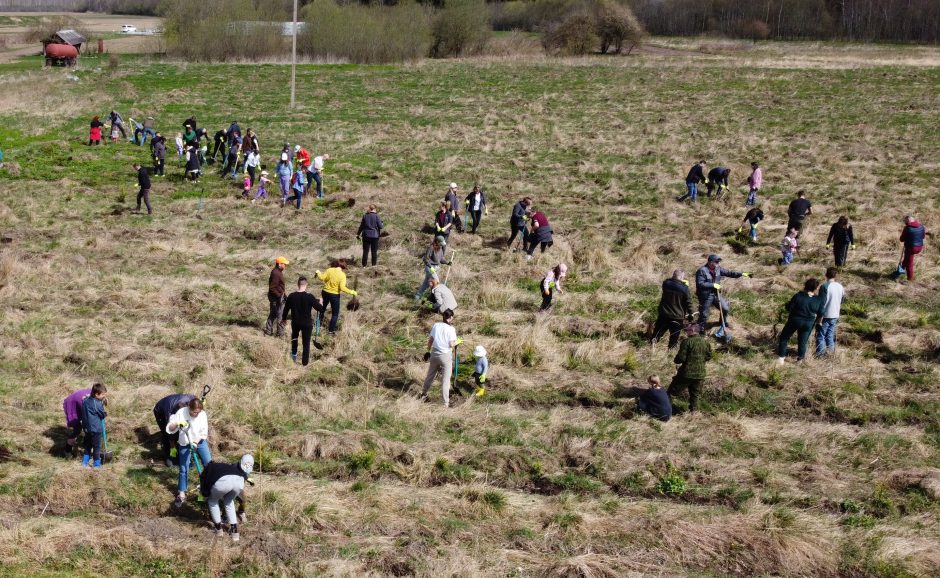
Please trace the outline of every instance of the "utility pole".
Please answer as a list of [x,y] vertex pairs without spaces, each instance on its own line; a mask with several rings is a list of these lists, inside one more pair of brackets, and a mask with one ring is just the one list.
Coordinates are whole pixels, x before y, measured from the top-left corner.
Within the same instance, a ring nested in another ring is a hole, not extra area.
[[296,60],[297,38],[297,28],[298,24],[297,20],[298,4],[298,0],[294,0],[293,5],[292,47],[292,57],[291,80],[291,89],[290,108],[295,109],[296,80]]

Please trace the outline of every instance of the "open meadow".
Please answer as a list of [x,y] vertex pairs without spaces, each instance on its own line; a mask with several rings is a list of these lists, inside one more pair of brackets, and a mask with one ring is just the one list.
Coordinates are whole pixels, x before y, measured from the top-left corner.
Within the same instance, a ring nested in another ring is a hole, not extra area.
[[[940,575],[940,278],[935,238],[928,238],[915,283],[892,282],[903,215],[914,212],[930,231],[940,227],[940,48],[656,40],[629,57],[491,57],[389,66],[307,65],[297,68],[299,107],[289,112],[289,65],[190,64],[141,56],[83,57],[74,69],[41,70],[37,57],[0,65],[0,402],[0,576],[485,576],[546,577],[701,576],[931,577]],[[326,203],[305,202],[303,210],[241,200],[237,184],[211,174],[192,186],[169,150],[166,179],[153,179],[154,217],[132,213],[137,189],[131,162],[149,163],[148,151],[126,142],[87,147],[88,121],[113,109],[137,119],[150,114],[170,139],[192,113],[212,134],[235,120],[259,134],[263,160],[271,172],[283,141],[333,155],[325,175]],[[662,281],[678,266],[693,274],[711,252],[754,278],[727,281],[735,340],[712,360],[699,413],[681,413],[666,424],[636,415],[624,391],[656,373],[667,383],[676,370],[664,341],[651,347],[644,336],[655,316]],[[450,235],[456,257],[448,282],[457,296],[461,384],[470,384],[472,346],[486,345],[492,366],[486,395],[443,409],[437,385],[429,403],[418,402],[427,332],[436,318],[417,310],[412,297],[421,279],[420,255],[431,238],[424,232],[449,182],[485,185],[490,208],[478,235]],[[200,392],[204,383],[214,387],[206,402],[213,456],[232,460],[251,450],[257,463],[240,544],[213,538],[203,504],[171,510],[177,470],[161,465],[152,405],[169,392]],[[276,255],[288,256],[287,287],[337,257],[359,257],[356,229],[367,204],[375,202],[387,227],[376,268],[348,270],[358,280],[362,309],[342,312],[340,330],[305,368],[290,362],[288,341],[263,335],[268,275]],[[825,234],[840,214],[851,218],[858,242],[841,277],[847,291],[836,358],[776,367],[773,347],[780,309],[810,276],[820,278],[831,261]],[[62,398],[99,380],[109,387],[108,442],[116,461],[93,473],[66,456]],[[528,194],[553,222],[556,245],[531,262],[503,249],[511,206]],[[700,158],[732,168],[732,194],[694,206],[676,203],[689,167]],[[802,187],[814,203],[799,257],[785,270],[776,265],[789,202]],[[745,178],[753,159],[764,169],[760,242],[750,245],[734,236],[744,212]],[[569,266],[567,285],[550,315],[537,315],[539,279],[560,260]]]

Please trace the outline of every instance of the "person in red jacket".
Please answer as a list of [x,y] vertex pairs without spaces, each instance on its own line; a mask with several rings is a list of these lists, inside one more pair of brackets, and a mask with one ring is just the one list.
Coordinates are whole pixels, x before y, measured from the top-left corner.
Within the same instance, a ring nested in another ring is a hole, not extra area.
[[312,173],[311,164],[312,162],[310,153],[299,145],[295,145],[294,149],[295,153],[295,168],[298,166],[302,167],[307,176],[307,187],[304,192],[306,193],[309,188],[309,184],[311,179],[311,171]]
[[908,215],[904,217],[905,226],[898,240],[904,244],[904,251],[902,259],[902,263],[907,276],[908,281],[914,281],[915,277],[914,272],[914,256],[922,252],[926,233],[924,226],[912,215]]

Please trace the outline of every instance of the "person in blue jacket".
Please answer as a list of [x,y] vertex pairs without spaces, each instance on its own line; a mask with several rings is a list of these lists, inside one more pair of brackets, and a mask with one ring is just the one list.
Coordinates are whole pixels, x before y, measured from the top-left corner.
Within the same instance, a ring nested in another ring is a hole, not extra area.
[[161,445],[164,451],[165,462],[168,467],[172,466],[178,460],[176,446],[176,436],[166,433],[166,427],[169,422],[170,417],[183,407],[187,407],[191,400],[196,399],[196,396],[189,394],[171,394],[159,400],[152,410],[161,433]]
[[107,391],[106,386],[100,383],[95,383],[92,388],[91,394],[82,401],[82,427],[84,431],[84,450],[82,462],[82,467],[87,467],[91,464],[96,469],[101,467],[101,451],[104,432],[104,420],[107,415],[104,404]]

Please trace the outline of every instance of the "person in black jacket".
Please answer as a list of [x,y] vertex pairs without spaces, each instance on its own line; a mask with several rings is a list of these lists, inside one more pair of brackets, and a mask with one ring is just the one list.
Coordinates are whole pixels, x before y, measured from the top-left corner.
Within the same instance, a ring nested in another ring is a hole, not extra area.
[[827,240],[827,248],[833,249],[834,253],[835,265],[838,267],[844,266],[847,258],[848,249],[855,249],[855,243],[853,229],[846,216],[840,216],[837,222],[832,225]]
[[157,425],[161,433],[161,445],[164,451],[166,466],[171,467],[178,458],[177,453],[177,436],[166,433],[166,427],[169,421],[170,417],[183,407],[188,405],[196,396],[189,394],[171,394],[158,401],[153,410]]
[[659,376],[651,375],[648,379],[649,388],[639,390],[637,398],[637,410],[665,423],[672,418],[672,410],[671,401],[666,390],[662,386]]
[[155,176],[163,177],[165,169],[166,145],[166,140],[159,131],[151,140],[151,151],[154,161]]
[[206,500],[216,535],[221,538],[224,534],[221,519],[220,501],[224,505],[227,521],[229,525],[229,533],[233,541],[237,542],[240,538],[238,527],[239,516],[236,512],[235,502],[240,501],[240,509],[243,509],[243,495],[245,484],[253,470],[254,462],[253,456],[249,454],[244,454],[238,464],[228,464],[214,461],[207,464],[200,475],[200,493]]
[[510,228],[511,234],[507,242],[507,248],[511,248],[517,234],[521,234],[521,242],[524,247],[526,244],[526,226],[528,218],[528,212],[533,200],[529,197],[524,197],[514,205],[510,219]]
[[792,201],[788,207],[788,222],[787,229],[796,229],[802,232],[803,222],[805,217],[812,214],[812,203],[806,198],[806,194],[804,190],[800,190],[797,194],[797,198]]
[[147,168],[142,166],[138,163],[134,163],[133,167],[137,173],[139,189],[136,201],[137,203],[135,210],[139,212],[141,209],[141,201],[143,200],[147,208],[148,215],[152,215],[152,208],[150,200],[150,195],[151,183],[149,173]]
[[679,197],[675,200],[681,202],[688,198],[693,202],[697,202],[698,184],[707,182],[704,174],[704,170],[707,165],[705,160],[701,160],[691,167],[688,173],[685,181],[687,189],[686,194]]
[[291,357],[295,364],[297,360],[298,336],[302,337],[302,363],[305,367],[309,363],[311,335],[313,328],[313,320],[312,309],[322,313],[325,309],[322,301],[306,291],[307,287],[307,277],[301,276],[298,280],[298,290],[287,297],[283,313],[282,322],[286,322],[289,316],[291,320]]
[[714,190],[717,188],[717,193],[716,198],[720,198],[728,189],[728,185],[731,169],[719,166],[710,170],[706,180],[707,196],[711,197]]
[[673,273],[671,278],[664,281],[662,285],[662,295],[658,310],[658,315],[651,340],[653,343],[658,342],[667,331],[669,332],[668,348],[674,348],[678,343],[681,331],[685,322],[692,320],[693,312],[688,282],[685,278],[685,272],[677,268]]
[[363,251],[362,254],[362,267],[366,267],[368,254],[371,252],[371,260],[373,268],[376,265],[379,241],[379,238],[384,225],[379,216],[375,204],[370,204],[367,211],[363,216],[357,234],[357,239],[361,239]]
[[486,195],[481,189],[479,185],[475,184],[472,190],[465,198],[465,205],[472,221],[472,226],[471,233],[476,234],[481,218],[484,213],[488,214],[488,210],[486,206]]
[[222,160],[226,158],[226,151],[227,131],[223,129],[216,132],[213,137],[213,143],[214,143],[212,152],[210,156],[210,163],[214,163],[217,153],[221,152],[222,156]]

